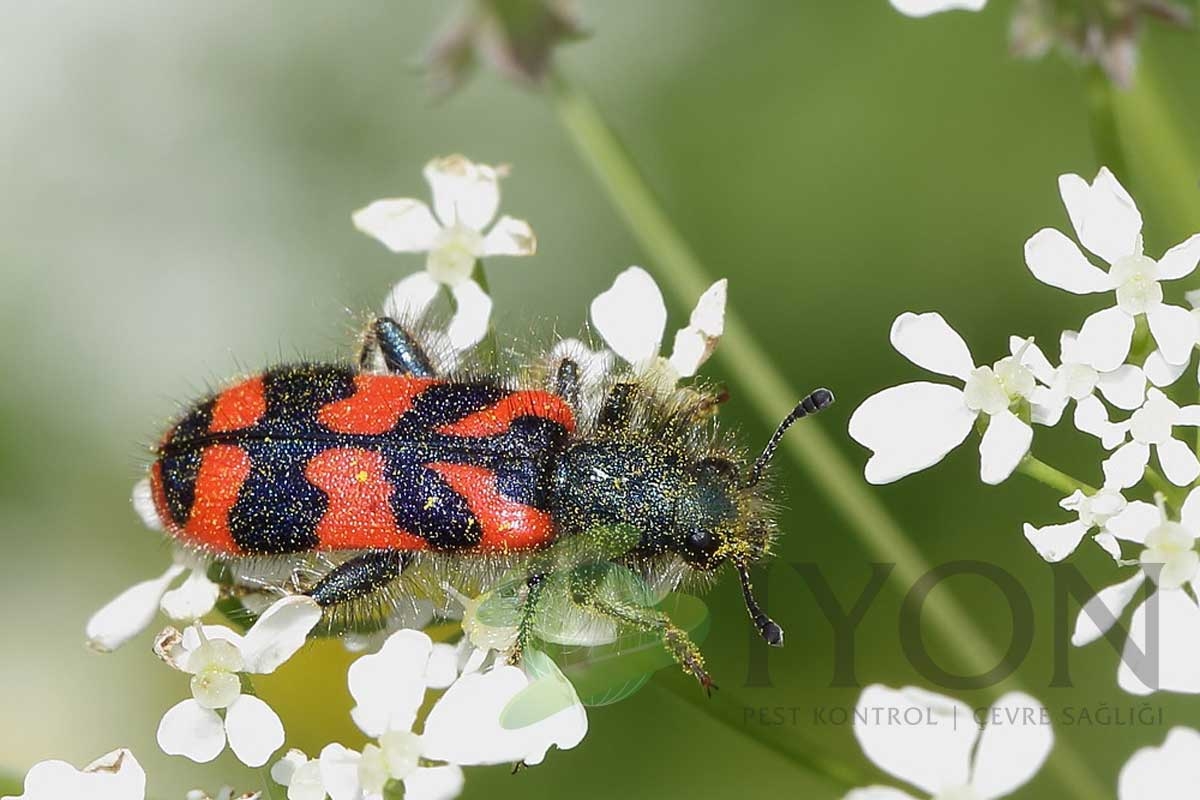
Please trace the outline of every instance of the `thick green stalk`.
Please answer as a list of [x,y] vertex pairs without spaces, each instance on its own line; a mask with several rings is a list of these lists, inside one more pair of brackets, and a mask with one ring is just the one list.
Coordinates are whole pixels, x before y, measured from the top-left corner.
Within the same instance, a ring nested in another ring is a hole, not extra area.
[[1117,118],[1114,93],[1118,91],[1104,71],[1097,65],[1092,65],[1086,71],[1086,94],[1090,132],[1097,161],[1097,167],[1107,166],[1130,192],[1135,193]]
[[[840,793],[875,782],[874,776],[818,752],[818,748],[797,735],[795,730],[784,728],[766,728],[762,726],[749,726],[743,723],[745,708],[720,691],[709,698],[700,693],[692,680],[684,682],[675,680],[657,681],[653,685],[658,691],[669,694],[677,701],[688,705],[723,724],[726,728],[750,739],[782,757],[821,777],[829,786]],[[772,732],[781,731],[778,736]]]
[[[566,132],[673,294],[685,302],[693,302],[711,282],[703,267],[666,216],[636,166],[589,98],[558,73],[549,81],[552,100]],[[852,466],[817,424],[808,424],[788,433],[783,449],[802,467],[875,559],[893,563],[892,587],[907,592],[931,567]],[[726,314],[725,333],[717,352],[761,416],[772,422],[792,407],[801,393],[781,375],[735,310]],[[990,641],[974,624],[957,601],[945,591],[929,595],[924,611],[926,619],[955,651],[962,664],[979,675],[992,669],[1000,659]],[[1069,797],[1092,798],[1107,794],[1078,755],[1061,738],[1050,761]]]
[[1070,494],[1078,490],[1089,496],[1095,494],[1097,490],[1093,487],[1043,462],[1029,453],[1018,466],[1018,471],[1025,475],[1066,494]]

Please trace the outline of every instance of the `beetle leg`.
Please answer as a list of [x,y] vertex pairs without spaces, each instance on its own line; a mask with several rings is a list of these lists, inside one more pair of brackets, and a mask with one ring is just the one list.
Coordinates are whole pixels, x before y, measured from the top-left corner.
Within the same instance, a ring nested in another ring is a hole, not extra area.
[[659,637],[663,645],[685,672],[695,678],[709,695],[716,686],[705,669],[703,654],[684,630],[675,625],[665,613],[627,601],[610,601],[596,596],[593,582],[585,580],[572,584],[572,600],[583,608],[623,624]]
[[527,592],[522,602],[520,617],[517,629],[517,637],[509,655],[508,664],[519,664],[525,648],[532,634],[534,622],[538,604],[541,598],[547,575],[536,572],[529,575],[526,579]]
[[559,363],[553,381],[553,392],[564,400],[573,408],[579,408],[581,389],[581,371],[578,362],[571,358],[563,358]]
[[389,317],[381,317],[374,320],[368,328],[358,359],[360,367],[365,368],[370,364],[374,347],[378,347],[389,373],[429,378],[436,376],[430,359],[416,339],[397,322]]
[[632,408],[636,387],[635,383],[621,382],[613,386],[606,397],[599,414],[598,423],[599,428],[619,429],[627,425]]
[[400,575],[404,567],[411,559],[411,555],[403,551],[387,550],[371,550],[353,558],[331,569],[308,593],[323,609],[365,596],[388,584]]

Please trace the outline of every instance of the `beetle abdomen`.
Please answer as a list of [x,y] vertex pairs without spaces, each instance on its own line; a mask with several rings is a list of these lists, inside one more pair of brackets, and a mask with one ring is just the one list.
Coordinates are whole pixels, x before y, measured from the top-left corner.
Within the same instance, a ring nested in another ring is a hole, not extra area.
[[570,407],[556,395],[538,391],[513,391],[487,382],[453,382],[407,376],[362,374],[334,365],[299,365],[274,369],[240,383],[193,407],[163,440],[150,477],[158,513],[172,534],[187,544],[222,555],[378,548],[413,550],[521,550],[541,546],[553,539],[554,527],[549,512],[549,477],[553,462],[575,425]]

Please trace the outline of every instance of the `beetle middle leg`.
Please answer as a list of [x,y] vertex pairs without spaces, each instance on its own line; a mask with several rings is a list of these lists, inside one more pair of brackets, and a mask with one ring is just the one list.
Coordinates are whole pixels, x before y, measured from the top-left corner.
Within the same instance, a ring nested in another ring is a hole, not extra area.
[[405,552],[390,550],[371,550],[348,560],[328,572],[307,594],[321,606],[327,608],[369,595],[399,577],[404,567],[411,559],[411,555]]
[[428,355],[416,339],[396,321],[388,317],[379,317],[372,322],[366,332],[363,346],[360,351],[358,360],[361,368],[368,367],[373,356],[374,348],[378,347],[388,371],[395,374],[427,378],[436,377],[435,371]]
[[630,600],[607,599],[597,595],[594,573],[589,571],[577,571],[572,573],[571,589],[573,602],[594,613],[619,623],[651,634],[659,638],[666,649],[685,672],[695,678],[709,695],[716,687],[705,667],[703,654],[687,633],[672,622],[668,615],[654,608],[640,605]]

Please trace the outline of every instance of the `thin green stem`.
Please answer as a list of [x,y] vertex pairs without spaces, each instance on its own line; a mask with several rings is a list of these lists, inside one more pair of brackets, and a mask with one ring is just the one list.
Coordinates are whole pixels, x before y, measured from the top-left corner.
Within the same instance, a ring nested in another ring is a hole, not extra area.
[[1099,166],[1106,166],[1113,172],[1126,188],[1132,192],[1131,177],[1117,119],[1114,96],[1115,88],[1111,80],[1098,65],[1092,65],[1086,71],[1086,93],[1090,134]]
[[1078,490],[1089,496],[1098,492],[1095,488],[1043,462],[1029,453],[1018,466],[1019,472],[1065,494],[1070,494]]
[[663,694],[668,694],[676,701],[688,705],[720,723],[728,729],[751,740],[824,780],[830,787],[839,793],[874,782],[873,775],[825,755],[816,755],[817,746],[797,735],[795,729],[786,729],[779,735],[774,734],[779,728],[744,723],[745,707],[734,703],[725,693],[717,692],[711,697],[703,696],[692,681],[684,682],[669,679],[656,681],[652,685]]
[[[671,292],[686,302],[694,301],[711,282],[703,267],[664,213],[636,166],[589,98],[559,73],[549,81],[551,98],[565,131],[619,213],[652,260]],[[805,471],[874,558],[893,563],[892,587],[905,592],[931,568],[901,528],[818,424],[810,424],[792,431],[784,441],[784,450]],[[760,415],[772,421],[792,406],[800,393],[781,375],[737,312],[727,312],[724,339],[717,350]],[[999,659],[991,640],[980,631],[948,591],[929,595],[925,607],[925,619],[935,628],[940,638],[952,647],[961,663],[979,675],[992,669]],[[1069,796],[1088,798],[1103,796],[1106,792],[1077,753],[1061,739],[1050,764]],[[1010,677],[1005,686],[1016,684]]]

